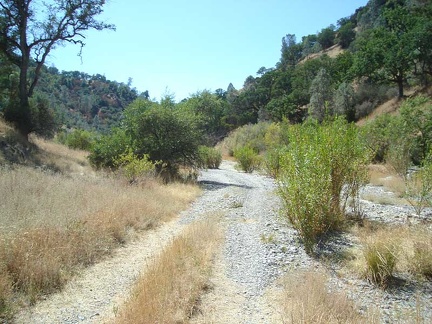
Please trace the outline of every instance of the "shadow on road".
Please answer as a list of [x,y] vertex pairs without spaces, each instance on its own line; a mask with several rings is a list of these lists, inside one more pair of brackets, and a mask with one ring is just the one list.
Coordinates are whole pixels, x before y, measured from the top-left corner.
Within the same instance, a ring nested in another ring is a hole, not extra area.
[[205,189],[210,190],[217,190],[222,189],[228,187],[235,187],[247,189],[253,189],[253,187],[245,185],[236,184],[230,183],[226,183],[214,181],[213,181],[202,180],[197,183]]

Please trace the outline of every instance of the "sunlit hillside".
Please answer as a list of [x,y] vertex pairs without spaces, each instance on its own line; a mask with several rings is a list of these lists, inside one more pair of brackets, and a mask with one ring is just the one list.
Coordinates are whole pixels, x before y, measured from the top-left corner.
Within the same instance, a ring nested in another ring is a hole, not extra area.
[[193,185],[179,184],[163,185],[151,177],[145,179],[138,185],[132,185],[120,175],[97,172],[90,167],[86,152],[70,149],[60,144],[31,136],[30,143],[26,143],[11,127],[0,121],[0,193],[1,198],[0,225],[0,319],[6,319],[16,311],[17,298],[24,303],[34,303],[42,295],[60,289],[78,269],[93,263],[119,246],[132,239],[137,232],[157,226],[175,216],[189,204],[200,191]]

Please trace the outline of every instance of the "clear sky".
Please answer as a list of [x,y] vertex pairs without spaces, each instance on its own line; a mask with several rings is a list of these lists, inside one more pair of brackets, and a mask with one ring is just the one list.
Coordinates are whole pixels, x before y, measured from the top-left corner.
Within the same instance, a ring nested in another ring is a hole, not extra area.
[[71,45],[54,49],[47,62],[49,66],[53,65],[61,71],[77,71],[105,75],[108,80],[127,83],[129,77],[133,79],[132,84],[140,92],[148,90],[151,98],[159,100],[165,92],[173,94],[178,101],[198,91],[208,89],[213,91],[219,88],[226,90],[230,82],[238,89],[242,87],[244,80],[250,75],[256,76],[258,69],[263,66],[267,68],[274,67],[280,58],[281,38],[288,33],[296,35],[299,42],[304,35],[314,34],[324,28],[336,23],[338,19],[351,15],[358,7],[366,5],[367,0],[191,0],[184,1],[165,0],[108,0],[100,19],[116,25],[116,31],[87,31],[82,61],[77,55],[80,47]]

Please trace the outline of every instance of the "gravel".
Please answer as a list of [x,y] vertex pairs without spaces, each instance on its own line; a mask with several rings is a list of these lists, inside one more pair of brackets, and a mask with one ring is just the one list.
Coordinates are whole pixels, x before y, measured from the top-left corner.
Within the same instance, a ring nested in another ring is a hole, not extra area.
[[[23,311],[16,318],[16,323],[100,323],[114,316],[113,310],[121,304],[138,274],[142,271],[150,258],[155,257],[172,238],[179,234],[186,225],[215,213],[221,215],[221,225],[225,230],[225,239],[220,253],[216,258],[209,290],[203,295],[192,323],[282,323],[281,317],[268,298],[268,291],[277,287],[278,279],[289,271],[305,269],[319,269],[329,272],[329,289],[346,291],[349,297],[356,301],[360,311],[376,306],[381,310],[381,321],[387,323],[398,321],[401,310],[408,309],[415,313],[417,301],[424,304],[421,310],[424,321],[432,321],[432,286],[430,281],[421,283],[406,277],[405,285],[393,290],[382,290],[352,275],[338,275],[339,265],[336,261],[325,265],[307,255],[300,243],[297,232],[280,217],[279,212],[281,204],[275,192],[276,186],[271,178],[257,174],[248,174],[236,171],[233,162],[224,161],[219,169],[203,171],[198,180],[204,189],[203,195],[175,221],[165,225],[146,238],[141,239],[117,253],[113,258],[84,271],[82,275],[72,281],[63,292],[51,296],[34,307]],[[403,223],[412,212],[406,207],[375,204],[362,200],[362,209],[366,217],[384,222]],[[356,244],[355,239],[346,233],[335,238],[322,250],[323,254],[332,255]],[[368,193],[377,193],[383,188],[367,186]]]
[[[396,288],[388,290],[379,289],[374,285],[351,274],[340,275],[340,265],[336,259],[323,263],[307,255],[300,243],[297,232],[280,217],[279,212],[281,204],[275,192],[276,186],[272,179],[263,175],[240,173],[233,170],[233,163],[224,162],[219,170],[209,170],[203,173],[200,180],[204,187],[212,193],[206,197],[206,206],[200,207],[219,209],[214,206],[220,206],[225,212],[226,239],[222,255],[218,261],[223,264],[223,274],[215,274],[215,285],[220,285],[226,288],[229,281],[235,288],[229,293],[241,295],[243,299],[233,302],[225,291],[215,288],[215,292],[209,292],[211,296],[203,299],[203,314],[194,322],[231,323],[282,323],[274,307],[270,306],[264,295],[276,286],[279,278],[289,271],[319,269],[329,274],[329,289],[343,291],[357,304],[360,312],[370,308],[378,307],[381,323],[391,323],[396,321],[407,322],[413,320],[417,309],[426,323],[432,321],[432,285],[430,281],[423,282],[410,278],[400,278],[404,283]],[[394,224],[404,224],[408,219],[413,223],[419,223],[430,217],[432,210],[425,210],[423,217],[414,216],[411,206],[402,206],[382,205],[362,200],[361,207],[364,216],[372,220]],[[351,234],[341,234],[331,239],[320,251],[322,256],[333,256],[358,244],[356,239]],[[382,187],[368,186],[362,189],[362,193],[392,197],[392,193],[384,191]],[[218,311],[217,303],[223,303],[227,299],[231,301],[231,309],[237,308],[236,312],[231,311],[229,317]],[[413,314],[408,319],[401,317],[404,312]]]

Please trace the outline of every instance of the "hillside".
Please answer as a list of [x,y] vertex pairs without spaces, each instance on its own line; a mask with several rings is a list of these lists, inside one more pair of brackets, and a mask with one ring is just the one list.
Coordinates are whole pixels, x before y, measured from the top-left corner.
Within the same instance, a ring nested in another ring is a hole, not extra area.
[[[218,89],[211,94],[213,102],[219,101],[217,109],[208,103],[207,91],[198,92],[176,104],[180,106],[193,106],[192,111],[205,119],[205,130],[213,143],[227,135],[229,131],[243,125],[260,121],[280,121],[287,119],[294,123],[300,123],[309,117],[322,120],[325,113],[332,115],[343,115],[350,121],[356,122],[372,112],[375,108],[393,98],[402,96],[413,87],[423,87],[430,82],[431,51],[429,38],[431,21],[429,4],[422,1],[401,1],[396,4],[388,1],[369,1],[366,6],[359,8],[348,17],[341,17],[336,24],[324,27],[315,34],[301,35],[301,40],[289,33],[282,37],[280,59],[271,67],[262,67],[253,75],[247,76],[241,89],[236,89],[230,84],[226,89]],[[56,131],[76,128],[107,133],[114,127],[121,125],[125,109],[138,98],[151,101],[148,92],[140,94],[132,87],[131,80],[126,84],[108,80],[101,73],[91,76],[83,72],[60,72],[54,67],[41,68],[39,83],[31,101],[33,112],[32,130],[45,136],[52,136]],[[0,109],[5,117],[11,120],[16,117],[7,108],[16,92],[14,85],[18,84],[18,70],[0,55],[1,66],[0,81]],[[401,55],[392,57],[399,47],[407,50]],[[173,98],[161,98],[161,102]]]

